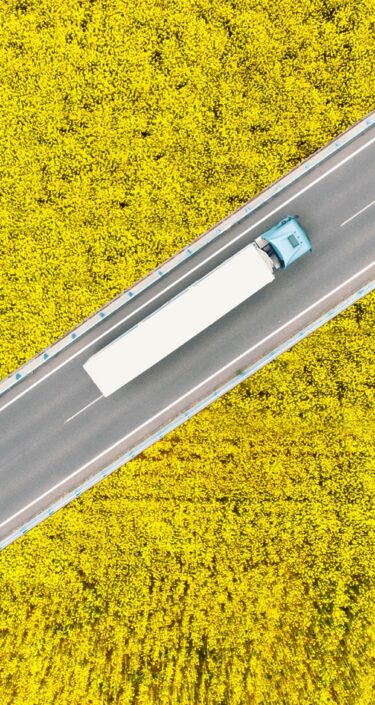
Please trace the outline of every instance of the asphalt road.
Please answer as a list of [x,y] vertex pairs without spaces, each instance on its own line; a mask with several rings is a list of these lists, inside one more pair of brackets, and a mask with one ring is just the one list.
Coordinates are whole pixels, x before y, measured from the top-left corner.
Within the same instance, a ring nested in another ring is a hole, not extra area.
[[[375,127],[370,129],[224,233],[78,339],[62,352],[0,397],[0,541],[120,456],[236,374],[258,360],[373,279],[375,273]],[[103,397],[81,366],[91,355],[184,288],[244,246],[287,214],[297,215],[312,240],[314,250],[285,271],[278,270],[274,281],[215,324],[141,376],[107,398]]]

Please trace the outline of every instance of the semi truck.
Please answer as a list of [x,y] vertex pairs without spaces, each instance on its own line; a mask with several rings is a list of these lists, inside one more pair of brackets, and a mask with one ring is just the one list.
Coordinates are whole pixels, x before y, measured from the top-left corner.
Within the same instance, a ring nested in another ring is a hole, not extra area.
[[199,334],[275,279],[274,270],[286,268],[312,249],[311,241],[298,221],[298,216],[288,215],[276,225],[264,232],[251,243],[244,247],[179,293],[116,339],[94,354],[82,366],[105,398],[109,396],[139,376]]

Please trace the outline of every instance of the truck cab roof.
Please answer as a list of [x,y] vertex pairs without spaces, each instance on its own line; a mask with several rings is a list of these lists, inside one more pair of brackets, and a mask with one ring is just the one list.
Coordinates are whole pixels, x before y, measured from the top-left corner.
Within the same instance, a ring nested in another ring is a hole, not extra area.
[[312,251],[312,245],[308,236],[297,220],[299,216],[291,216],[287,216],[275,226],[269,230],[262,233],[261,237],[271,245],[280,260],[282,267],[286,268],[308,251]]

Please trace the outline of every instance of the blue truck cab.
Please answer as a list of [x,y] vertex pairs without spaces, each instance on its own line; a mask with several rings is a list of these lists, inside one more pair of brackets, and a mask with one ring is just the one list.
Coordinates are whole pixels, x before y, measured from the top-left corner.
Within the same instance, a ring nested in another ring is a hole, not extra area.
[[298,221],[298,216],[294,216],[288,215],[276,225],[262,234],[256,241],[264,249],[269,250],[266,243],[272,248],[272,252],[276,254],[282,268],[288,267],[307,252],[312,250],[312,245],[308,236]]

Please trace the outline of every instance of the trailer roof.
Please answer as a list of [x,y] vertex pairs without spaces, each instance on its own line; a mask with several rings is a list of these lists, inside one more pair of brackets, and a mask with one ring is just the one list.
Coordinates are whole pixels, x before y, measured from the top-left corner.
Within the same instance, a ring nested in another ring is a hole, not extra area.
[[198,334],[274,279],[272,263],[252,244],[247,246],[189,287],[88,359],[83,366],[104,396],[108,396],[141,374]]

